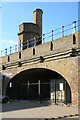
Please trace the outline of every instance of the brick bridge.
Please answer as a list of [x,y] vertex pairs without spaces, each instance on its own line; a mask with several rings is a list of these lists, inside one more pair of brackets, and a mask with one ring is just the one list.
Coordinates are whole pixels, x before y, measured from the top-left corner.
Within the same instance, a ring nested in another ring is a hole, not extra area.
[[[10,96],[15,99],[17,99],[18,96],[18,99],[33,99],[38,97],[38,95],[42,95],[41,99],[42,98],[49,98],[55,101],[55,102],[59,101],[70,102],[73,104],[71,105],[78,105],[79,103],[79,87],[80,83],[79,78],[79,72],[80,66],[79,62],[80,56],[80,41],[79,43],[80,35],[80,31],[78,31],[74,33],[76,34],[72,34],[49,42],[25,49],[20,52],[18,52],[8,55],[4,56],[0,58],[0,73],[1,75],[0,80],[1,78],[0,82],[3,81],[2,84],[2,89],[0,89],[0,92],[2,92],[2,94],[6,94],[9,96]],[[32,86],[31,88],[31,84],[32,82]],[[27,92],[29,92],[28,94],[27,96]],[[30,89],[29,91],[27,90]],[[34,82],[34,86],[33,84]],[[55,87],[56,85],[56,89]],[[61,96],[62,94],[62,98]],[[56,97],[56,101],[55,99]]]
[[[2,52],[1,50],[0,65],[0,93],[8,96],[12,99],[20,99],[33,100],[37,99],[42,100],[50,100],[55,103],[62,102],[67,104],[70,103],[73,105],[80,105],[79,100],[80,96],[79,95],[80,90],[79,88],[80,82],[79,78],[80,70],[80,31],[76,31],[76,27],[78,27],[79,26],[75,26],[76,21],[73,22],[73,34],[70,34],[71,33],[67,30],[71,30],[71,28],[65,30],[66,33],[66,31],[71,35],[67,35],[64,37],[64,26],[62,26],[61,32],[58,33],[62,33],[62,37],[60,38],[56,38],[54,41],[55,36],[59,37],[59,34],[55,34],[54,32],[58,30],[53,31],[53,29],[50,33],[52,34],[47,37],[46,38],[49,42],[45,43],[45,38],[45,34],[42,35],[42,16],[43,12],[41,9],[37,9],[35,10],[34,11],[34,23],[22,23],[19,27],[19,34],[18,32],[19,40],[19,47],[17,52],[13,53],[11,53],[11,46],[10,49],[10,54],[7,54],[8,50],[6,48],[5,51],[6,55],[2,57]],[[65,28],[67,27],[66,25]]]

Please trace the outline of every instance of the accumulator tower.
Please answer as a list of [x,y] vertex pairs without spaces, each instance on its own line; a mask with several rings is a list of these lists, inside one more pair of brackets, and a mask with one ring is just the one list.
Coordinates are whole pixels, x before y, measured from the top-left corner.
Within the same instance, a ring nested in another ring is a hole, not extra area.
[[18,45],[19,43],[19,51],[24,50],[22,49],[26,49],[35,45],[34,44],[35,40],[37,42],[35,44],[38,45],[42,43],[42,39],[41,38],[43,37],[38,37],[42,35],[42,17],[43,11],[41,9],[37,9],[35,10],[34,10],[33,14],[34,12],[34,23],[23,23],[19,25],[19,33],[18,31],[19,40]]

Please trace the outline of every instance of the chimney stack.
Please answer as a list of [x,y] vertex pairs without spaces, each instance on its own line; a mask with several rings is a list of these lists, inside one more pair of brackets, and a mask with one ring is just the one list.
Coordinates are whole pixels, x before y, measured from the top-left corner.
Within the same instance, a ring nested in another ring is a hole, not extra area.
[[37,9],[33,11],[34,15],[34,23],[38,25],[39,27],[39,33],[41,37],[42,33],[42,17],[43,11],[41,9]]

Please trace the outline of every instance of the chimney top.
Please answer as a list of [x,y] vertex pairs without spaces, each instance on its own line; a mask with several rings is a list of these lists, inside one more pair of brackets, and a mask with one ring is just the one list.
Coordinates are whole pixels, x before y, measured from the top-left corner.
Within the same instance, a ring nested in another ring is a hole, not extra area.
[[33,13],[37,11],[41,11],[43,15],[43,11],[40,9],[35,9],[33,12]]

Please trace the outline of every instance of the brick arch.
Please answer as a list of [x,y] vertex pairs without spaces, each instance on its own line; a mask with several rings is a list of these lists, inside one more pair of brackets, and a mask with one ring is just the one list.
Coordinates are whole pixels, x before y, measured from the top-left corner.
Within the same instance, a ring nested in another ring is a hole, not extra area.
[[[47,70],[55,72],[61,75],[68,83],[70,85],[69,79],[68,81],[69,76],[67,76],[64,74],[62,74],[64,73],[54,68],[46,67],[48,68],[42,67],[38,67],[34,68],[36,67],[32,67],[27,69],[26,68],[24,69],[16,70],[14,74],[13,71],[11,72],[12,74],[9,78],[9,80],[13,78],[17,75],[21,73],[22,72],[32,69],[47,69]],[[3,75],[5,74],[4,72]],[[7,76],[8,78],[8,75]]]
[[38,68],[40,67],[32,68],[34,67],[31,68],[18,71],[17,72],[17,73],[12,76],[11,79],[12,79],[19,74],[25,71],[31,70],[34,69],[32,70],[37,69],[35,70],[40,69],[41,69],[50,71],[55,72],[60,75],[68,82],[68,80],[67,80],[65,75],[54,69],[46,68],[41,68],[43,67]]
[[[45,69],[55,72],[59,74],[66,80],[69,85],[71,89],[72,92],[72,90],[70,81],[71,77],[70,79],[71,76],[70,75],[66,75],[66,72],[64,75],[64,70],[62,71],[61,72],[59,67],[57,70],[57,67],[53,67],[52,65],[51,67],[45,66],[46,67],[39,66],[41,67],[37,66],[39,67],[29,67],[31,68],[24,67],[24,69],[20,69],[18,70],[14,69],[15,72],[14,75],[12,70],[12,74],[8,81],[8,82],[12,79],[17,75],[20,74],[20,73],[30,69],[36,69],[40,68],[41,69]],[[58,65],[57,64],[57,66],[58,66]],[[26,68],[27,68],[27,69],[26,70]],[[8,84],[8,83],[7,82],[7,84]]]
[[[57,72],[59,74],[62,76],[67,80],[67,82],[69,83],[69,80],[68,79],[69,79],[70,75],[67,76],[66,73],[64,73],[64,69],[63,68],[61,68],[62,71],[60,71],[60,68],[58,67],[58,70],[57,67],[51,66],[49,67],[46,66],[46,67],[43,67],[43,65],[42,66],[37,66],[37,67],[30,66],[30,67],[24,66],[22,69],[15,69],[10,72],[12,73],[11,77],[10,77],[11,80],[16,75],[26,70],[29,70],[29,69],[38,69],[38,68],[41,68],[41,69],[46,69]],[[16,71],[14,72],[14,71]],[[58,66],[58,65],[57,65]],[[63,70],[62,69],[63,69]]]
[[[19,71],[21,72],[17,71],[19,72],[11,78],[10,82],[15,79],[16,79],[17,76],[25,72],[26,71],[27,72],[32,70],[44,70],[42,71],[46,70],[46,72],[50,71],[52,74],[53,72],[56,73],[58,75],[59,75],[63,78],[64,78],[66,82],[67,80],[63,77],[65,76],[63,76],[59,73],[55,71],[48,68],[33,68],[31,69],[27,69]],[[34,71],[32,71],[32,72],[33,72]],[[40,71],[38,71],[38,72],[39,72]],[[69,85],[69,87],[70,87],[70,86]],[[70,89],[71,91],[71,88]]]

